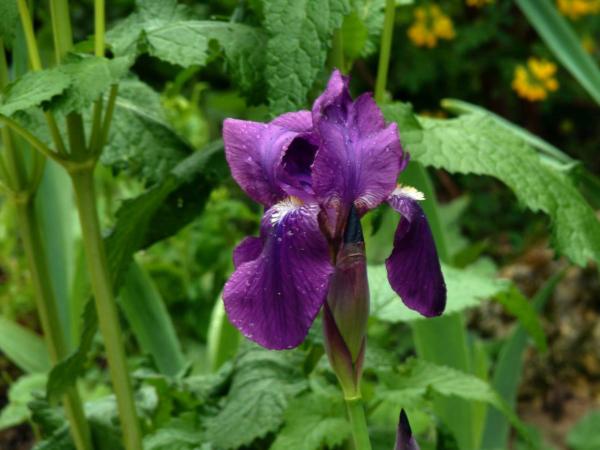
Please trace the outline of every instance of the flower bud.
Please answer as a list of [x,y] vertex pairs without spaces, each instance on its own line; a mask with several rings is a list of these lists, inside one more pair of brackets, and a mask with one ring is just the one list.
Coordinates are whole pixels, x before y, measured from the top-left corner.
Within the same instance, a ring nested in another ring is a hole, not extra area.
[[397,435],[396,444],[394,450],[419,450],[419,446],[412,435],[412,431],[409,423],[408,418],[403,408],[400,414],[398,427],[397,431]]
[[332,365],[345,391],[351,391],[358,392],[358,385],[362,369],[368,316],[369,312],[369,291],[366,266],[365,248],[361,225],[356,210],[352,206],[346,226],[343,239],[338,251],[334,273],[330,281],[328,296],[324,314],[324,323],[326,350]]

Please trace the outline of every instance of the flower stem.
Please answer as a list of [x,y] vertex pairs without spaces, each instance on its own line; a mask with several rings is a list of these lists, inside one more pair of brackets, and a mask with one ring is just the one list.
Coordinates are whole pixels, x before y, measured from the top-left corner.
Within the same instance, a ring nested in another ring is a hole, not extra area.
[[379,61],[374,95],[376,102],[381,103],[384,99],[385,92],[389,67],[395,14],[395,0],[386,0],[385,14],[384,19],[384,26],[381,38]]
[[341,28],[334,32],[332,39],[332,46],[330,58],[331,63],[333,67],[338,69],[345,74],[346,72],[344,57],[343,40],[343,36]]
[[358,397],[346,398],[345,399],[352,430],[353,438],[355,446],[355,450],[371,450],[371,447],[362,399],[359,395]]
[[122,342],[122,335],[105,251],[98,218],[93,173],[93,167],[69,172],[73,184],[82,232],[84,248],[99,320],[100,328],[105,344],[113,387],[116,396],[125,447],[128,450],[142,450],[141,433],[135,407],[133,392],[129,377],[125,355]]
[[[55,364],[67,356],[67,352],[54,294],[52,289],[45,251],[42,240],[33,201],[30,196],[26,201],[16,201],[16,207],[20,234],[31,271],[34,287],[38,312],[51,360]],[[70,430],[77,450],[92,450],[90,431],[84,413],[80,398],[75,387],[71,387],[63,397],[63,403],[68,420],[71,426]]]

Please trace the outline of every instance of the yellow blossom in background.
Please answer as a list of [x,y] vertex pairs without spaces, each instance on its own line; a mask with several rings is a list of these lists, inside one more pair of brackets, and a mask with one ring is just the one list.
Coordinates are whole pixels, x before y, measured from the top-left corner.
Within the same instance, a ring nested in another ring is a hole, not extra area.
[[414,44],[420,47],[425,47],[432,48],[436,46],[439,39],[452,40],[455,36],[454,27],[451,19],[441,11],[438,5],[433,4],[415,8],[414,14],[415,21],[408,30],[408,36]]
[[562,14],[574,20],[586,15],[592,15],[600,12],[600,0],[557,0],[557,6]]
[[488,4],[492,4],[496,0],[466,0],[466,4],[471,7],[481,8],[487,5]]
[[517,93],[521,97],[531,101],[540,101],[546,99],[549,92],[557,91],[559,84],[555,77],[557,69],[555,64],[546,60],[534,58],[529,58],[526,65],[518,65],[515,69],[512,87]]

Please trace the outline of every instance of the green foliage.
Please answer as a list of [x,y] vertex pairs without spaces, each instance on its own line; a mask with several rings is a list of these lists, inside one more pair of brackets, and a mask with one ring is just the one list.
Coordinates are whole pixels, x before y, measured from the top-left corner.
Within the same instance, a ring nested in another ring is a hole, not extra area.
[[216,416],[206,418],[206,434],[209,441],[224,449],[234,449],[251,443],[255,440],[277,430],[283,422],[283,417],[287,407],[289,398],[305,388],[305,382],[299,369],[302,354],[295,352],[272,352],[249,345],[246,350],[241,353],[236,362],[236,368],[231,385],[223,407]]
[[48,353],[45,344],[41,338],[25,327],[4,317],[0,317],[0,350],[12,361],[26,373],[46,372],[50,367],[50,362]]
[[175,132],[166,118],[158,93],[143,82],[136,80],[127,80],[120,83],[118,96],[116,102],[115,110],[107,145],[101,156],[102,163],[152,182],[158,181],[182,159],[192,151],[190,145],[180,136]]
[[[419,122],[423,140],[406,145],[413,158],[427,165],[459,173],[471,173],[496,177],[511,188],[521,202],[534,211],[542,211],[552,217],[553,243],[557,250],[579,265],[584,265],[591,259],[600,262],[600,224],[591,208],[566,175],[542,163],[534,150],[522,140],[484,114],[468,114],[455,119],[443,120],[420,118]],[[399,120],[399,124],[407,124],[406,108],[392,105],[385,108],[386,118],[393,121]],[[414,129],[413,136],[418,133]]]
[[82,332],[78,348],[64,360],[53,367],[48,376],[47,390],[46,395],[49,400],[55,400],[60,398],[68,388],[74,386],[77,378],[81,376],[85,369],[85,365],[88,359],[88,354],[92,345],[93,339],[97,329],[97,316],[94,307],[94,302],[90,299],[87,303],[82,318],[83,324],[81,328]]
[[3,91],[0,107],[0,114],[10,116],[16,112],[40,105],[45,102],[62,93],[70,86],[71,82],[69,75],[58,68],[45,70],[36,72],[29,72],[8,85]]
[[161,296],[156,287],[146,272],[134,261],[130,266],[120,293],[119,303],[143,351],[150,354],[154,360],[156,365],[161,373],[173,376],[183,369],[184,359],[176,333]]
[[263,53],[264,35],[257,29],[243,24],[217,21],[195,20],[194,15],[187,9],[173,0],[161,1],[140,1],[138,10],[123,21],[107,34],[107,40],[117,55],[137,55],[147,53],[166,62],[184,67],[207,64],[215,54],[214,48],[211,44],[216,43],[218,49],[222,48],[230,71],[243,93],[249,93],[261,83],[264,61]]
[[205,438],[203,433],[198,429],[200,428],[194,416],[190,414],[184,417],[171,419],[165,426],[157,430],[156,432],[145,437],[144,442],[144,448],[147,450],[208,450],[211,448],[210,444],[202,445]]
[[345,16],[342,31],[344,42],[345,53],[352,58],[369,56],[377,51],[381,32],[383,26],[384,14],[385,0],[351,0],[351,4],[352,12]]
[[125,201],[116,213],[116,223],[111,233],[106,239],[109,263],[115,275],[115,284],[119,285],[123,275],[131,260],[133,253],[175,233],[193,219],[202,209],[215,183],[219,181],[224,171],[224,159],[221,142],[216,142],[193,154],[181,162],[160,182],[136,198]]
[[397,404],[403,404],[409,399],[415,399],[421,397],[431,397],[431,393],[447,397],[456,397],[467,400],[485,402],[495,407],[504,414],[521,435],[528,436],[527,432],[515,414],[493,388],[485,381],[477,377],[446,366],[442,366],[419,359],[413,359],[399,368],[399,373],[386,377],[383,381],[390,390],[381,390],[378,394],[381,398],[385,397],[387,401],[397,402]]
[[[510,285],[506,280],[495,279],[477,267],[468,267],[464,269],[458,269],[444,264],[442,267],[447,288],[447,303],[445,315],[478,305],[481,301],[495,296],[507,290]],[[371,288],[371,315],[388,322],[394,322],[420,320],[425,319],[421,315],[407,308],[401,301],[397,293],[393,291],[387,279],[387,271],[384,265],[368,266],[369,284]]]
[[590,412],[577,422],[569,432],[567,438],[567,443],[572,450],[592,450],[598,448],[600,445],[600,435],[598,431],[600,428],[600,410],[595,410]]
[[349,0],[278,0],[280,1],[264,1],[264,26],[269,36],[266,49],[266,68],[265,72],[268,88],[267,95],[272,115],[305,107],[307,95],[324,66],[333,31],[341,26],[343,17],[349,10]]
[[331,396],[323,393],[311,393],[297,398],[290,402],[284,417],[285,425],[278,434],[276,439],[270,450],[285,450],[289,449],[302,450],[318,450],[322,448],[331,448],[341,445],[351,434],[350,425],[345,417],[345,409],[340,392],[334,392]]
[[4,45],[10,47],[15,36],[17,24],[19,20],[17,4],[17,0],[5,0],[0,3],[0,39],[3,41]]
[[55,68],[27,73],[10,84],[4,91],[0,108],[0,113],[9,116],[18,111],[22,111],[38,105],[65,114],[76,111],[80,111],[87,107],[113,84],[118,82],[128,71],[131,64],[131,58],[122,58],[110,59],[92,56],[70,55],[69,59],[63,64]]
[[[527,345],[527,337],[525,327],[520,323],[502,347],[495,366],[493,374],[492,385],[507,403],[510,407],[514,407],[518,390],[520,383],[523,364],[523,355]],[[488,449],[503,448],[507,446],[509,427],[506,418],[497,411],[489,411],[486,417],[482,440],[482,447]],[[559,273],[551,278],[536,294],[532,303],[536,312],[541,313],[563,274]]]
[[33,399],[33,393],[38,390],[42,392],[46,381],[46,375],[42,373],[32,373],[34,374],[24,375],[11,385],[8,394],[8,403],[0,412],[0,431],[22,423],[30,418],[30,411],[28,407],[29,402]]
[[57,112],[65,114],[73,112],[80,112],[91,105],[96,100],[112,85],[117,83],[127,74],[132,63],[132,59],[125,57],[110,59],[93,56],[71,55],[67,61],[59,66],[59,70],[69,78],[69,85],[62,95],[55,98],[49,103],[49,108]]

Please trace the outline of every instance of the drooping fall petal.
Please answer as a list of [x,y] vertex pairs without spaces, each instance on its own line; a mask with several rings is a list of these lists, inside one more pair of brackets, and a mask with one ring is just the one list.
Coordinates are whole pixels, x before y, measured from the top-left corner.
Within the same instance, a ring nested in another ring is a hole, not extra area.
[[386,261],[389,282],[392,287],[399,295],[405,305],[427,317],[438,316],[444,311],[446,300],[446,289],[433,237],[426,217],[418,202],[420,198],[418,191],[410,188],[402,188],[398,187],[391,195],[387,202],[403,216],[395,232],[393,252]]
[[[244,241],[237,249],[237,267],[225,286],[223,296],[226,311],[230,320],[245,336],[266,348],[283,349],[295,347],[302,342],[326,298],[330,275],[333,271],[329,258],[328,245],[317,224],[318,205],[301,205],[298,201],[287,199],[276,204],[265,213],[261,225],[261,251],[257,252],[256,241]],[[257,256],[253,259],[247,259],[248,256]]]

